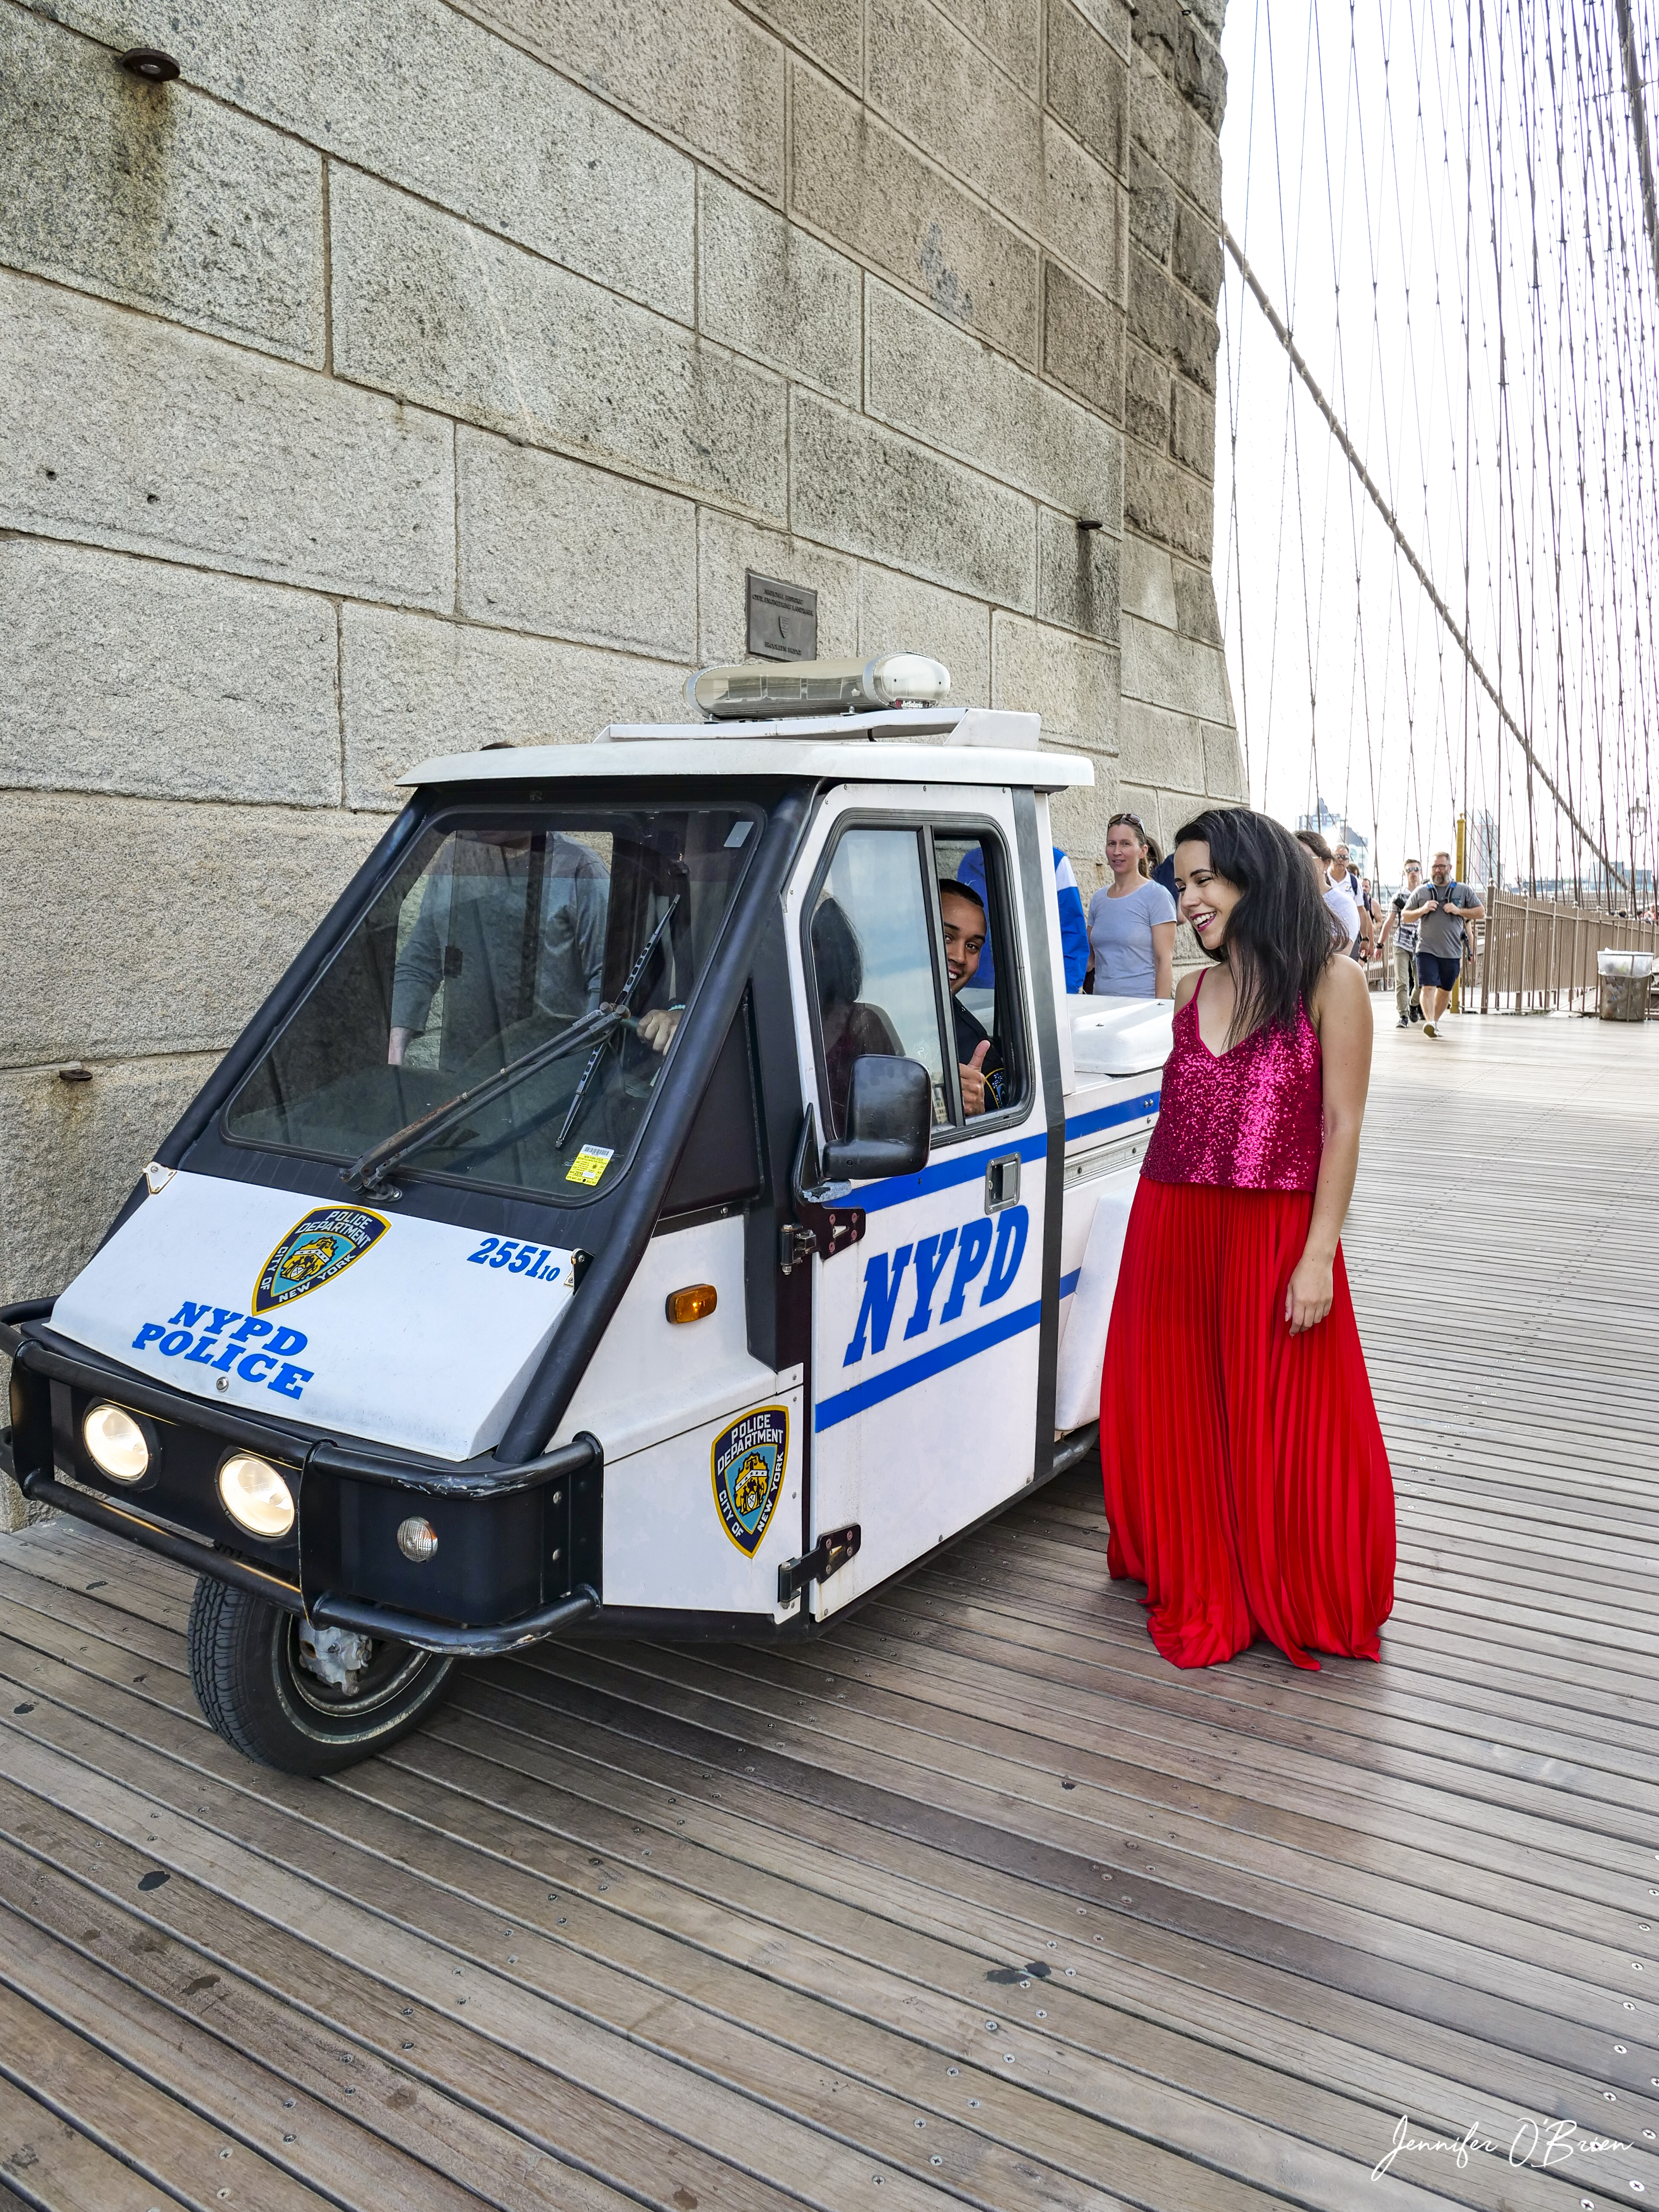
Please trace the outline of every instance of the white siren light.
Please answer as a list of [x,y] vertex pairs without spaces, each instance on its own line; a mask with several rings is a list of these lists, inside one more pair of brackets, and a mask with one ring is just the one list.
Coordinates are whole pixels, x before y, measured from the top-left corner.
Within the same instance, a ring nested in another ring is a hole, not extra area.
[[894,652],[867,661],[854,659],[747,664],[698,670],[688,680],[685,691],[691,706],[710,719],[763,719],[791,715],[866,712],[903,706],[935,707],[950,690],[950,673],[941,662],[926,655]]

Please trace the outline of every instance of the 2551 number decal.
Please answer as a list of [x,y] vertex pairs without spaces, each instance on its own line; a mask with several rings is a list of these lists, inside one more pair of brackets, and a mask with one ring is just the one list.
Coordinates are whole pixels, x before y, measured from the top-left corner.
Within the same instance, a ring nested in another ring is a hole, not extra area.
[[526,1279],[556,1282],[561,1279],[564,1269],[550,1248],[491,1237],[484,1239],[477,1250],[468,1255],[468,1261],[525,1276]]

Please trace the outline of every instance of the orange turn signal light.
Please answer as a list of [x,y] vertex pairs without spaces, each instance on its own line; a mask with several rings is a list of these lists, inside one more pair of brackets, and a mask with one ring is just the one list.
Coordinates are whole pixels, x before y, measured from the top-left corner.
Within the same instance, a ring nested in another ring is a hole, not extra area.
[[717,1304],[717,1291],[714,1285],[704,1283],[684,1287],[669,1294],[665,1302],[666,1318],[670,1323],[684,1323],[697,1321],[714,1312]]

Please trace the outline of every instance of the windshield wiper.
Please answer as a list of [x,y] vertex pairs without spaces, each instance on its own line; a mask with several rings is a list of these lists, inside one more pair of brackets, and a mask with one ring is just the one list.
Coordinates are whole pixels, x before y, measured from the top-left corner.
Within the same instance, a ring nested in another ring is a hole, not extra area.
[[518,1079],[594,1041],[601,1042],[617,1028],[636,1025],[623,1006],[600,1009],[578,1021],[559,1036],[538,1045],[499,1071],[419,1116],[369,1149],[341,1172],[341,1181],[368,1195],[392,1194],[383,1182],[386,1171],[441,1136],[474,1106],[494,1099]]
[[[681,900],[678,893],[672,899],[635,963],[615,1004],[618,1012],[625,1015],[630,1012],[632,997]],[[574,1091],[569,1105],[555,1141],[556,1148],[562,1149],[568,1139],[609,1038],[600,1038],[596,1044]]]
[[576,1022],[561,1036],[536,1047],[492,1075],[434,1107],[367,1151],[340,1174],[342,1181],[369,1195],[392,1194],[384,1182],[385,1172],[443,1135],[474,1106],[490,1102],[519,1079],[592,1042],[594,1048],[577,1085],[556,1142],[562,1146],[606,1042],[620,1029],[638,1029],[630,1007],[631,997],[681,900],[676,893],[633,966],[617,1000]]

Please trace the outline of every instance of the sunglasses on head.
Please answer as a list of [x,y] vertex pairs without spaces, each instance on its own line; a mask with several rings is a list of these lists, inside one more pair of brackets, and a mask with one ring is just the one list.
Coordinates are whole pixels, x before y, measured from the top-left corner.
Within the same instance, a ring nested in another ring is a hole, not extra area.
[[1138,815],[1129,812],[1122,812],[1114,815],[1109,821],[1108,828],[1126,825],[1133,827],[1144,840],[1146,835],[1142,823]]

